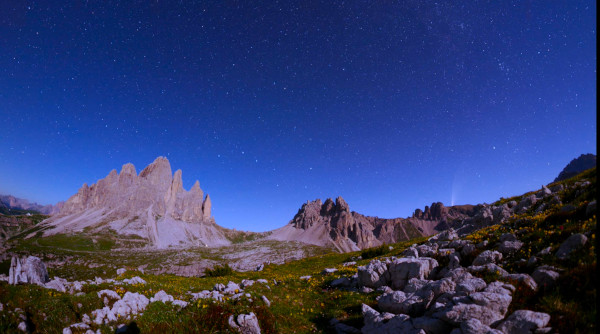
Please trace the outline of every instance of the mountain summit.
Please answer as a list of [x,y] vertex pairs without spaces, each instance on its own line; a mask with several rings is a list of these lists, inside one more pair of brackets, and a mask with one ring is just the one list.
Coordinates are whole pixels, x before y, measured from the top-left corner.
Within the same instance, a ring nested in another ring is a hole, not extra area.
[[198,180],[188,192],[182,187],[182,173],[179,169],[173,174],[168,160],[164,157],[159,157],[137,175],[134,165],[130,163],[123,165],[120,173],[113,169],[105,178],[90,186],[84,184],[65,204],[58,214],[42,222],[48,229],[44,231],[45,235],[69,232],[79,232],[83,231],[97,233],[115,233],[146,240],[150,246],[158,248],[173,246],[217,246],[229,244],[229,240],[224,235],[221,228],[217,226],[211,215],[211,198],[201,190]]
[[565,180],[574,176],[588,169],[590,169],[596,166],[596,155],[592,154],[582,154],[577,158],[573,159],[560,173],[554,182]]

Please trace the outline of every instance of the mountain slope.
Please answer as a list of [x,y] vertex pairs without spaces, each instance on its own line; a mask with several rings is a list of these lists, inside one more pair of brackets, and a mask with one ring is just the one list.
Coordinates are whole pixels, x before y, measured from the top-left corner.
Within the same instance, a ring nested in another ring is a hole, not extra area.
[[171,246],[217,246],[226,245],[230,243],[214,220],[211,215],[211,201],[209,195],[205,196],[197,181],[188,192],[182,186],[181,170],[177,170],[173,176],[169,160],[160,156],[137,175],[133,164],[124,164],[119,174],[115,169],[111,171],[107,177],[90,186],[84,184],[64,205],[60,212],[42,223],[45,235],[78,232],[115,234],[145,240],[150,247],[163,248]]
[[424,211],[417,209],[411,218],[382,219],[382,218],[365,216],[350,210],[348,205],[342,197],[338,197],[335,202],[331,199],[327,199],[324,203],[319,199],[303,204],[296,215],[286,226],[272,231],[268,238],[279,240],[293,240],[321,246],[331,246],[342,252],[356,251],[361,249],[408,240],[418,237],[431,235],[447,229],[449,222],[474,216],[476,212],[473,206],[467,206],[446,207],[441,203],[433,203],[431,207],[426,206]]

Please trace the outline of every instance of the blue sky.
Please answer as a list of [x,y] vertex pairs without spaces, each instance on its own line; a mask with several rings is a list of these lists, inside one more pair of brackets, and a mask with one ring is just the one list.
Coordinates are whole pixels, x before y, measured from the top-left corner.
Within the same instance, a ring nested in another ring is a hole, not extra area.
[[349,2],[335,4],[325,1],[277,2],[261,5],[234,2],[189,2],[185,4],[110,1],[84,4],[65,2],[6,2],[0,5],[0,115],[4,125],[0,137],[0,191],[46,204],[68,199],[85,182],[91,184],[130,161],[139,171],[158,156],[167,156],[174,170],[182,168],[184,185],[188,190],[196,179],[211,196],[216,222],[225,227],[256,231],[269,230],[287,224],[304,201],[343,195],[353,211],[381,217],[404,217],[434,201],[459,204],[487,202],[532,190],[552,181],[569,161],[583,153],[596,153],[596,2],[583,1],[460,1],[446,2],[416,1],[375,3]]

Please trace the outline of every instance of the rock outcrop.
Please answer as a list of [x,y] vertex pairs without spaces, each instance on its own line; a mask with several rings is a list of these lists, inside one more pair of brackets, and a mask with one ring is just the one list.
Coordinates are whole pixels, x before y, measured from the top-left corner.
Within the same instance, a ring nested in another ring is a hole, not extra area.
[[434,203],[430,206],[426,206],[424,211],[417,209],[412,217],[389,219],[365,216],[350,210],[349,206],[341,196],[334,201],[328,198],[324,203],[319,199],[303,204],[293,219],[285,226],[274,231],[268,238],[279,240],[294,240],[322,246],[334,246],[338,251],[346,252],[378,246],[385,244],[408,240],[418,237],[432,235],[448,228],[450,221],[466,218],[476,214],[476,207],[470,205],[446,207],[440,202]]
[[578,158],[574,159],[562,170],[558,176],[554,181],[555,182],[565,180],[574,176],[588,169],[590,169],[596,166],[596,155],[592,154],[581,154]]
[[113,169],[105,178],[90,186],[84,184],[64,205],[58,214],[42,223],[50,229],[45,230],[44,235],[85,231],[100,232],[110,229],[121,235],[133,235],[147,240],[150,246],[160,248],[172,246],[218,246],[230,244],[228,240],[212,218],[210,197],[202,192],[198,180],[188,192],[183,187],[181,169],[172,174],[170,162],[165,157],[159,157],[137,175],[135,167],[130,163],[123,165],[120,173]]
[[21,258],[14,256],[11,260],[11,265],[9,271],[9,284],[17,284],[24,283],[42,285],[49,281],[48,273],[45,265],[40,258],[33,256],[29,256],[25,258]]

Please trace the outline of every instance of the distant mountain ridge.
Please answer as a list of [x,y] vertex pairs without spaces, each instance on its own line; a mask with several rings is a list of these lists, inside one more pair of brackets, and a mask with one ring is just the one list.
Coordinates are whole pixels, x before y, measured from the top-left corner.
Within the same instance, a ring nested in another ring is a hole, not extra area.
[[303,204],[295,216],[288,225],[273,231],[269,238],[277,240],[295,240],[322,246],[332,246],[342,252],[348,252],[412,239],[418,237],[431,235],[443,231],[449,227],[448,223],[458,219],[464,219],[475,215],[474,206],[469,205],[450,207],[445,207],[441,202],[433,203],[430,207],[426,205],[425,210],[416,209],[412,217],[388,219],[366,216],[350,210],[348,205],[342,197],[338,197],[335,202],[331,199],[327,199],[324,203],[319,199]]
[[574,176],[584,171],[596,166],[596,155],[592,154],[582,154],[577,158],[573,159],[560,173],[554,182],[565,180]]
[[33,202],[33,203],[26,199],[19,198],[11,195],[0,195],[0,208],[8,214],[10,214],[10,210],[15,210],[13,209],[28,211],[34,211],[42,214],[49,215],[53,215],[59,212],[65,202],[60,202],[55,205],[43,205]]

